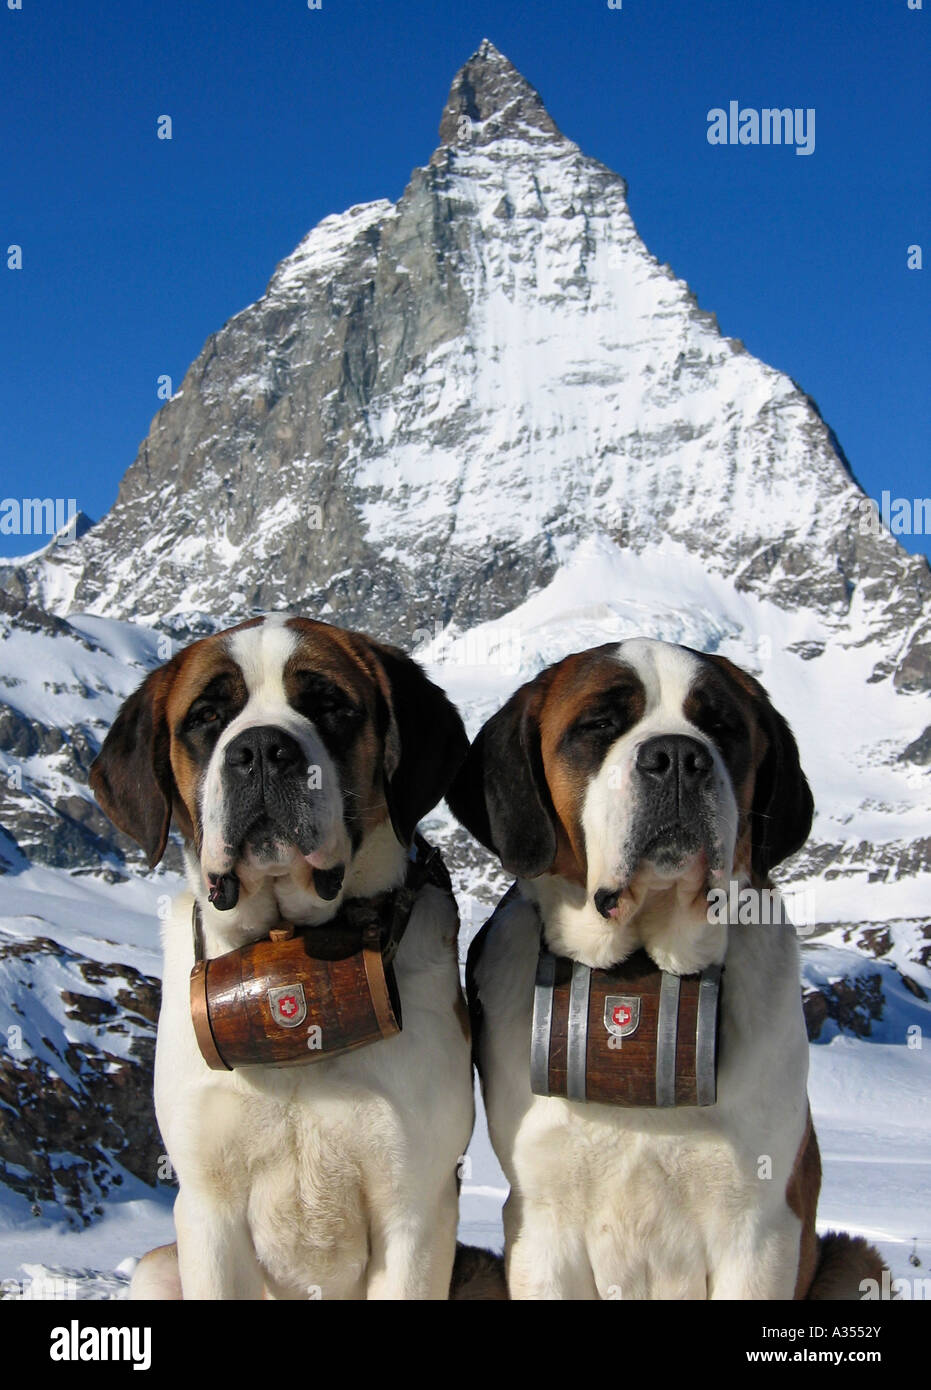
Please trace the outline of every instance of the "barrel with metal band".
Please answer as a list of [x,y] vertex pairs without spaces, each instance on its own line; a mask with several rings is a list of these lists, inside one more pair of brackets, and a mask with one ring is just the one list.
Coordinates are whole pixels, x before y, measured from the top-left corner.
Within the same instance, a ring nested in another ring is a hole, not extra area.
[[535,987],[531,1047],[531,1087],[534,1094],[633,1107],[708,1106],[716,1102],[718,1020],[722,967],[714,964],[699,974],[680,977],[660,970],[642,949],[612,969],[595,969],[556,955],[541,947]]
[[402,1028],[401,1002],[392,963],[421,888],[430,882],[451,895],[451,884],[440,854],[417,836],[403,886],[370,898],[348,899],[326,925],[303,928],[280,922],[268,937],[209,960],[204,958],[199,905],[194,908],[195,961],[190,980],[191,1021],[206,1065],[217,1071],[258,1065],[293,1066],[329,1058],[395,1036]]

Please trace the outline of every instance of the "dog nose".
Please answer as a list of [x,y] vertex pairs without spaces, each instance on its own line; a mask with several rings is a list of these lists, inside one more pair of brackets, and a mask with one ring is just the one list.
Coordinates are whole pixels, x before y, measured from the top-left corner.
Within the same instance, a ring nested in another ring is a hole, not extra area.
[[225,753],[225,764],[231,772],[242,777],[261,776],[265,773],[275,775],[286,774],[304,761],[298,744],[290,735],[273,726],[259,726],[245,730],[230,742]]
[[712,756],[706,746],[696,739],[682,735],[667,735],[652,738],[644,742],[639,748],[636,759],[636,768],[648,781],[658,786],[676,784],[682,789],[693,790],[706,780],[713,766]]

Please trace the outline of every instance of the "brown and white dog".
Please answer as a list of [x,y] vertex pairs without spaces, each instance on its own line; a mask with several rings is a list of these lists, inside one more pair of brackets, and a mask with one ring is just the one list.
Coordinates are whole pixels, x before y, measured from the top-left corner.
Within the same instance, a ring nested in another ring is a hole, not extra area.
[[[709,912],[708,890],[731,882],[763,889],[774,866],[801,847],[810,831],[813,803],[792,733],[757,681],[726,660],[658,641],[635,639],[568,656],[522,687],[480,731],[447,798],[455,814],[519,881],[474,942],[468,964],[470,1004],[491,1139],[511,1188],[505,1211],[507,1277],[511,1298],[725,1298],[856,1297],[857,1280],[883,1267],[869,1246],[833,1238],[831,1271],[818,1289],[819,1245],[814,1226],[821,1166],[806,1095],[808,1056],[796,935],[791,925],[740,926]],[[703,1108],[630,1108],[532,1095],[529,1068],[532,1002],[541,928],[548,950],[595,968],[615,966],[642,946],[659,968],[680,976],[725,963],[717,1103]]]
[[[457,1219],[457,1161],[468,1145],[473,1119],[470,1051],[457,965],[457,915],[452,898],[429,885],[421,889],[394,964],[403,1008],[403,1032],[385,1042],[301,1067],[210,1071],[199,1052],[189,1011],[192,897],[179,898],[163,931],[164,974],[155,1068],[156,1117],[180,1186],[175,1212],[178,1246],[155,1251],[137,1267],[133,1297],[447,1298],[453,1262]],[[150,675],[124,704],[91,771],[91,785],[108,816],[143,846],[153,867],[162,857],[172,819],[184,838],[188,881],[201,909],[207,959],[261,938],[282,918],[311,927],[331,920],[344,898],[375,895],[402,882],[414,826],[441,798],[468,747],[461,720],[442,692],[400,650],[321,622],[274,615],[196,642]]]

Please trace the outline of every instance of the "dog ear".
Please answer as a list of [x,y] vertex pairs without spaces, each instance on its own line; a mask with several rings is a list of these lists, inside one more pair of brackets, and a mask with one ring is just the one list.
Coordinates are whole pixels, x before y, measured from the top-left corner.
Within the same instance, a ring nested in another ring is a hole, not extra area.
[[769,745],[756,775],[751,817],[751,867],[760,881],[768,878],[771,869],[800,849],[807,839],[811,829],[814,809],[813,795],[801,766],[796,741],[786,720],[773,706],[764,692],[759,714]]
[[455,816],[481,843],[498,855],[505,869],[518,877],[535,878],[551,867],[557,850],[555,816],[544,773],[537,713],[540,689],[537,681],[520,688],[478,733],[446,799]]
[[814,808],[812,793],[801,766],[797,743],[786,720],[774,707],[765,689],[756,679],[726,658],[713,654],[712,659],[752,698],[759,722],[767,741],[767,748],[756,774],[751,813],[751,869],[760,882],[767,879],[771,869],[801,848],[810,834]]
[[147,855],[150,867],[155,867],[164,854],[171,818],[173,783],[169,752],[169,736],[164,706],[167,687],[164,667],[151,674],[123,704],[89,772],[89,783],[100,806],[117,827],[139,843]]
[[406,845],[410,843],[417,824],[442,798],[467,752],[468,741],[460,715],[443,691],[430,681],[420,665],[397,648],[371,642],[380,670],[380,683],[387,710],[385,737],[385,794],[392,825],[399,840]]

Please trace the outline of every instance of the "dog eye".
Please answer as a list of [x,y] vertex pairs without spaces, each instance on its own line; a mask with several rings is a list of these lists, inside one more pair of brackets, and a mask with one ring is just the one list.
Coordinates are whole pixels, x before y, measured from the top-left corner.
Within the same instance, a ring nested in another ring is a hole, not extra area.
[[616,715],[606,714],[579,720],[574,727],[574,733],[583,736],[590,734],[621,733],[621,722]]
[[362,718],[362,712],[347,701],[338,698],[307,692],[296,703],[299,712],[312,722],[332,727],[344,727]]
[[215,707],[205,704],[201,705],[195,704],[188,713],[185,722],[186,729],[193,730],[218,721],[220,716],[218,711]]
[[330,680],[311,670],[299,669],[293,673],[295,688],[289,702],[305,719],[336,736],[347,736],[357,723],[363,719],[364,713],[340,687]]
[[738,737],[742,732],[743,726],[737,718],[728,712],[717,709],[710,709],[705,711],[699,720],[699,724],[703,731],[715,738],[722,739]]
[[318,704],[315,707],[315,718],[327,722],[344,724],[348,722],[354,722],[362,717],[361,711],[352,705],[340,703],[333,703],[322,706]]

